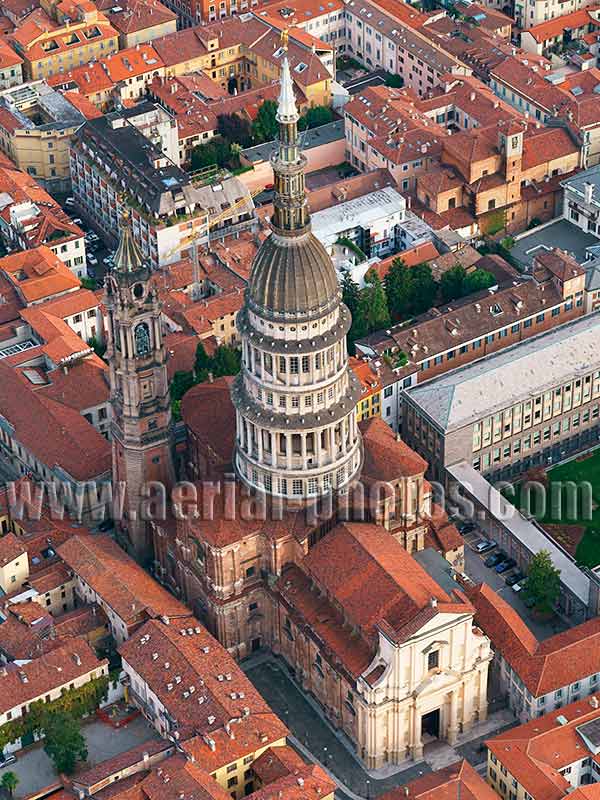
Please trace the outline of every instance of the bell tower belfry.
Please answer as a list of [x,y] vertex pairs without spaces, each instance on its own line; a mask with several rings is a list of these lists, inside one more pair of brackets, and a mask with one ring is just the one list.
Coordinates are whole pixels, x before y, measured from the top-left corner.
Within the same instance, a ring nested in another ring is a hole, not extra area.
[[123,519],[117,521],[117,528],[127,549],[141,562],[149,562],[152,557],[152,538],[148,523],[140,514],[142,501],[146,499],[148,486],[153,482],[163,483],[168,496],[174,480],[171,407],[166,363],[167,355],[163,340],[160,321],[160,302],[150,280],[151,272],[133,239],[128,222],[123,221],[119,246],[115,256],[114,269],[106,279],[104,301],[107,311],[107,358],[109,366],[112,412],[112,471],[114,488],[121,482],[125,485],[125,499]]

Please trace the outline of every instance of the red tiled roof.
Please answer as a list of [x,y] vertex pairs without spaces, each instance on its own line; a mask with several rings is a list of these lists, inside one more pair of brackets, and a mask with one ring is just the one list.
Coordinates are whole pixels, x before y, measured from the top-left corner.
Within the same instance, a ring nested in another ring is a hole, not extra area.
[[[149,621],[119,647],[119,653],[177,722],[181,742],[196,736],[189,746],[196,756],[196,760],[209,772],[260,748],[263,733],[271,745],[287,735],[287,729],[273,712],[224,647],[188,612],[187,616],[172,619],[169,625],[158,619]],[[215,742],[215,750],[211,749],[202,736],[210,736]],[[230,728],[234,733],[230,738]]]
[[527,33],[531,35],[538,43],[542,44],[548,40],[557,36],[562,36],[565,30],[575,30],[596,22],[595,18],[589,12],[600,9],[600,6],[588,6],[588,7],[577,10],[569,14],[563,15],[531,27],[527,29]]
[[162,615],[188,615],[188,609],[161,586],[108,536],[101,536],[73,536],[58,548],[58,554],[72,571],[89,585],[92,589],[126,624],[137,621]]
[[380,800],[432,800],[498,800],[498,796],[494,791],[466,760],[462,760],[444,768],[418,778],[403,786],[398,787],[380,796]]
[[236,435],[235,410],[231,401],[231,387],[234,377],[221,377],[214,381],[201,383],[189,390],[184,396],[181,403],[182,418],[192,435],[199,440],[206,452],[214,455],[223,464],[229,464],[233,456]]
[[[450,613],[473,609],[465,599],[449,596],[386,530],[377,525],[362,523],[347,523],[338,525],[312,548],[302,561],[302,568],[344,612],[345,617],[361,630],[368,640],[375,636],[375,627],[385,621],[397,636],[402,639],[404,626],[409,626],[420,612],[432,610],[436,613],[443,608]],[[377,592],[373,593],[372,586],[378,586]]]
[[9,665],[5,668],[5,674],[0,673],[0,714],[4,714],[11,709],[21,706],[57,688],[68,684],[76,679],[87,675],[94,670],[98,675],[102,670],[106,672],[108,663],[107,659],[99,660],[85,639],[77,638],[66,642],[60,647],[26,664],[17,666]]
[[597,617],[547,639],[540,643],[514,609],[485,583],[467,593],[476,609],[475,622],[491,640],[494,648],[501,653],[535,698],[568,685],[600,671],[600,617]]
[[488,748],[531,796],[545,800],[561,800],[569,795],[571,784],[559,771],[587,757],[593,757],[578,729],[587,722],[600,719],[599,693],[589,698],[554,710],[525,724],[508,730],[485,742]]
[[109,442],[85,419],[75,410],[36,390],[34,385],[17,370],[13,369],[6,359],[0,362],[0,405],[3,414],[14,428],[16,439],[50,469],[59,466],[76,480],[90,480],[104,475],[110,469],[111,451]]
[[367,478],[380,481],[393,481],[405,477],[423,475],[427,468],[427,462],[403,441],[397,438],[390,426],[379,417],[374,417],[360,423],[364,451],[362,476]]
[[14,533],[10,532],[0,538],[0,566],[4,567],[9,563],[15,560],[20,556],[26,553],[26,549],[24,548],[22,543]]

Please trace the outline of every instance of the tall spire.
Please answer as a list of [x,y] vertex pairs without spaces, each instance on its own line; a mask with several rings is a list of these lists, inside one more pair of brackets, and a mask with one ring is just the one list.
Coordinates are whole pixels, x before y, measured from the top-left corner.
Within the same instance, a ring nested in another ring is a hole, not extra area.
[[279,126],[279,147],[272,161],[275,191],[273,222],[274,230],[281,233],[302,231],[307,227],[309,218],[305,192],[305,172],[306,159],[301,152],[298,131],[299,115],[296,104],[293,85],[287,53],[282,60],[277,115]]
[[298,122],[299,116],[295,100],[293,85],[287,55],[283,58],[280,81],[280,91],[278,100],[277,119],[279,123],[287,123]]
[[120,239],[114,260],[114,269],[119,272],[136,272],[143,267],[143,256],[137,244],[133,238],[128,215],[124,213],[120,227]]

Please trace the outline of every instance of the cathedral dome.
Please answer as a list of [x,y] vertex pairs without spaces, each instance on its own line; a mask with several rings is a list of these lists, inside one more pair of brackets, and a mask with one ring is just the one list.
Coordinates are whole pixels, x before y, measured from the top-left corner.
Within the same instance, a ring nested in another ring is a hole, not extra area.
[[262,244],[255,258],[250,277],[249,300],[254,309],[262,315],[278,317],[299,317],[306,319],[327,313],[339,304],[341,294],[337,277],[330,257],[322,244],[308,229],[300,235],[283,235],[275,230]]

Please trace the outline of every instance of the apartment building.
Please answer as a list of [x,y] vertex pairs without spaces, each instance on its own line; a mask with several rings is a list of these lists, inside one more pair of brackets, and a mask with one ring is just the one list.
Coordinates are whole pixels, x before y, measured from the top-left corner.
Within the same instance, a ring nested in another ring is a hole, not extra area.
[[22,69],[23,60],[7,42],[5,39],[0,39],[0,89],[9,88],[23,83],[23,67]]
[[580,172],[561,182],[564,191],[563,200],[563,217],[582,230],[600,237],[600,164],[587,170]]
[[[566,256],[573,277],[565,280],[562,257],[556,261],[548,254],[543,255],[528,280],[518,279],[513,269],[498,256],[481,257],[474,251],[475,260],[468,270],[485,269],[499,276],[499,284],[490,291],[481,292],[432,310],[407,324],[400,324],[356,340],[357,353],[372,360],[386,361],[391,364],[392,379],[393,393],[401,395],[403,390],[498,352],[586,314],[586,300],[578,304],[573,298],[579,289],[585,271]],[[393,402],[385,408],[384,417],[396,430],[399,420],[395,412],[396,406]],[[453,263],[461,263],[458,254]]]
[[0,92],[0,149],[13,161],[17,168],[32,176],[49,192],[67,192],[70,187],[69,162],[69,149],[71,140],[76,131],[85,123],[86,117],[67,97],[51,88],[46,82],[37,80]]
[[432,89],[439,85],[441,77],[447,75],[471,75],[471,68],[427,38],[422,28],[428,18],[410,5],[394,4],[393,13],[385,11],[382,6],[368,0],[351,0],[345,5],[346,23],[345,53],[358,59],[373,69],[380,68],[402,77],[405,87],[412,89],[419,97],[423,97]]
[[408,444],[430,461],[432,477],[443,479],[447,468],[464,461],[490,479],[506,478],[523,473],[533,465],[546,465],[591,447],[597,441],[600,430],[600,364],[595,343],[600,323],[596,314],[574,321],[433,380],[422,386],[411,387],[404,392],[402,415],[403,435]]
[[113,84],[112,95],[115,100],[126,106],[131,105],[141,100],[145,97],[148,86],[154,79],[164,74],[164,64],[151,44],[141,43],[103,58],[102,67]]
[[556,127],[561,126],[575,134],[580,148],[580,161],[578,166],[586,168],[600,163],[600,112],[598,108],[596,87],[600,84],[600,70],[594,67],[575,73],[553,73],[550,61],[528,54],[526,58],[509,57],[490,71],[490,84],[496,95],[531,118]]
[[374,416],[381,416],[381,399],[383,386],[380,377],[369,363],[356,358],[350,358],[350,366],[360,383],[361,389],[361,394],[356,406],[356,417],[358,422],[368,419]]
[[[35,702],[47,703],[60,699],[64,693],[82,686],[98,678],[108,675],[108,659],[99,660],[88,643],[83,638],[74,638],[59,648],[19,666],[18,669],[1,669],[0,674],[0,729],[7,723],[24,717]],[[4,751],[8,753],[20,750],[26,742],[19,738],[6,745]]]
[[22,171],[0,166],[0,235],[8,249],[32,249],[44,244],[79,278],[86,277],[87,270],[84,233],[32,176]]
[[593,694],[588,698],[565,706],[503,733],[485,742],[488,748],[487,771],[487,781],[501,796],[508,797],[512,795],[520,800],[546,800],[551,797],[557,800],[568,797],[591,797],[595,795],[576,791],[581,787],[596,783],[600,780],[600,767],[597,762],[600,741],[598,737],[598,721],[600,717],[599,694]]
[[77,66],[100,59],[117,51],[119,45],[118,32],[112,27],[104,14],[89,0],[76,0],[68,5],[52,0],[43,8],[35,8],[10,36],[9,40],[16,53],[23,59],[23,69],[27,80],[40,80]]
[[119,647],[127,683],[128,696],[163,737],[174,737],[234,798],[243,797],[245,786],[252,782],[248,774],[249,765],[268,748],[285,745],[287,730],[227,652],[190,612],[168,622],[158,618],[149,621]]
[[516,0],[514,7],[514,16],[517,27],[527,30],[547,21],[569,15],[577,11],[590,5],[594,5],[594,0],[565,0],[565,2],[560,2],[560,0]]
[[521,34],[520,44],[524,51],[538,55],[548,55],[551,49],[560,50],[564,46],[573,41],[584,37],[588,34],[593,33],[600,28],[600,23],[598,18],[599,10],[596,6],[588,6],[540,23],[525,30]]
[[[208,188],[194,184],[188,175],[171,160],[169,153],[178,157],[177,129],[167,128],[173,135],[166,144],[160,138],[147,138],[127,113],[116,112],[87,123],[77,134],[71,148],[71,170],[73,194],[82,212],[110,238],[115,236],[122,210],[131,207],[133,237],[154,268],[180,260],[182,251],[189,248],[192,238],[204,242],[208,236],[208,217],[220,217],[219,224],[231,230],[250,225],[254,207],[248,191],[238,179],[232,178]],[[160,107],[154,105],[154,111],[167,116]],[[151,125],[146,132],[152,136],[154,129]],[[232,215],[223,215],[230,206]]]
[[[278,81],[282,57],[285,51],[281,43],[281,31],[284,25],[277,20],[247,11],[241,15],[178,32],[153,41],[153,45],[165,65],[166,77],[185,75],[191,72],[203,72],[230,94],[267,86]],[[293,27],[289,34],[287,53],[292,79],[306,106],[331,105],[331,85],[335,72],[334,47],[303,31],[295,33]]]
[[600,620],[596,617],[540,642],[515,610],[487,584],[482,584],[467,593],[476,610],[475,621],[490,638],[495,655],[492,667],[499,681],[502,692],[508,699],[509,706],[522,723],[537,718],[584,698],[600,690]]
[[103,12],[112,27],[118,32],[119,40],[119,49],[123,50],[141,44],[148,43],[155,39],[173,32],[177,29],[177,15],[159,0],[120,0],[117,6],[113,0],[98,0],[95,4],[99,11]]

